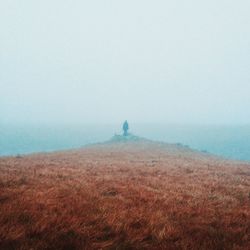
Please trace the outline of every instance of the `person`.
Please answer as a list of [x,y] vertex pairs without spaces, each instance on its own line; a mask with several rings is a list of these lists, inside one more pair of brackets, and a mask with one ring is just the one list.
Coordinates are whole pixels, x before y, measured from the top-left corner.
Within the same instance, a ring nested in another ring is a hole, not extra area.
[[128,131],[129,127],[127,120],[123,123],[123,132],[124,130],[123,136],[127,136],[128,135]]

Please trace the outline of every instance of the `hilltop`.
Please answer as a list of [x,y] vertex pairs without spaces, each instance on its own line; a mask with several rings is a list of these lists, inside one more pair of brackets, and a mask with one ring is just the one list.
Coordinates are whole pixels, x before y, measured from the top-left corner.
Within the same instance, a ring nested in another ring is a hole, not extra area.
[[250,164],[237,161],[230,161],[199,152],[179,144],[170,144],[155,142],[131,135],[125,138],[116,134],[109,142],[84,147],[80,149],[43,154],[34,154],[25,156],[0,158],[0,249],[137,249],[248,249],[250,241],[249,235],[250,223]]
[[151,141],[142,137],[137,136],[132,134],[128,134],[127,136],[119,135],[120,134],[115,134],[108,142],[107,140],[107,144],[109,141],[109,143],[124,142],[148,142]]

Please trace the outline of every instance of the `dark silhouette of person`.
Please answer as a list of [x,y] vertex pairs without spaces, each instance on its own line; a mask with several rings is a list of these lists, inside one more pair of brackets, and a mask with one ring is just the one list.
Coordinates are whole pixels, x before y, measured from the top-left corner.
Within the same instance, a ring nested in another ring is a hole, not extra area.
[[123,136],[127,136],[128,134],[129,126],[127,120],[123,123],[123,132],[124,130]]

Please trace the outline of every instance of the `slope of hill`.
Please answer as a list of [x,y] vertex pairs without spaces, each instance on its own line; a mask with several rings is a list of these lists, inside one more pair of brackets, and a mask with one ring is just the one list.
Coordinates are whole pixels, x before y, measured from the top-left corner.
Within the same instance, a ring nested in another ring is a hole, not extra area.
[[196,152],[182,145],[153,142],[143,139],[134,137],[129,140],[115,136],[112,140],[106,143],[88,146],[78,150],[66,151],[44,154],[36,154],[25,156],[0,158],[0,249],[184,249],[248,249],[250,241],[250,164],[222,159],[203,153]]

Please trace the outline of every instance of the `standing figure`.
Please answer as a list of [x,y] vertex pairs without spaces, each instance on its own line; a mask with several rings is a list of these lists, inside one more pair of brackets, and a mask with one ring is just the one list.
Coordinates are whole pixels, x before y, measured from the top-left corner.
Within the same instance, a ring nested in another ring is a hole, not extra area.
[[123,129],[124,133],[123,131],[123,136],[127,136],[128,134],[128,132],[127,132],[129,128],[129,126],[127,120],[123,123]]

